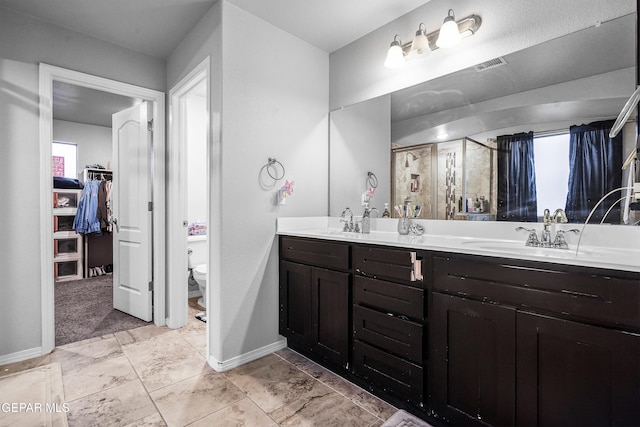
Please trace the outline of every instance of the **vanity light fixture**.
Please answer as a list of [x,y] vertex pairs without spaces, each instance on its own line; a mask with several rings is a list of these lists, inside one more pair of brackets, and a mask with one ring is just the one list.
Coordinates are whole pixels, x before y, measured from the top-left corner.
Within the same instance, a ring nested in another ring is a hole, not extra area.
[[420,23],[413,39],[409,43],[402,44],[400,35],[396,34],[390,45],[384,64],[386,68],[398,68],[405,64],[406,59],[422,56],[429,52],[439,48],[452,46],[444,33],[453,30],[457,33],[459,38],[462,39],[475,34],[480,27],[482,22],[481,18],[477,15],[471,15],[456,22],[453,10],[449,10],[449,14],[445,19],[442,27],[430,33],[426,34],[426,27],[424,23]]
[[447,48],[452,47],[456,45],[461,41],[461,37],[458,25],[455,20],[455,15],[452,9],[449,9],[447,17],[445,17],[444,21],[440,29],[438,38],[436,41],[436,45],[440,48]]

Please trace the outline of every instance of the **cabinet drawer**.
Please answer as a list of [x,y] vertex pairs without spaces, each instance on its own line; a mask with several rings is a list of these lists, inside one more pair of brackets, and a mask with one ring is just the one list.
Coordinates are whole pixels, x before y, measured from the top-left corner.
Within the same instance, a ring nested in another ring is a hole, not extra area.
[[401,397],[416,403],[421,403],[423,399],[423,368],[415,364],[397,357],[359,341],[355,339],[353,356],[354,362],[354,373],[359,376],[369,381],[382,387],[385,391],[394,393]]
[[417,256],[415,251],[406,250],[390,249],[366,246],[354,246],[352,250],[353,252],[353,262],[356,273],[375,278],[381,278],[403,282],[412,283],[412,285],[422,287],[422,260],[416,260]]
[[507,260],[492,261],[481,257],[465,256],[433,256],[433,284],[434,290],[470,296],[476,296],[487,300],[530,309],[534,308],[550,312],[640,329],[640,277],[633,273],[619,272],[586,267],[580,267],[554,264]]
[[59,281],[77,280],[83,278],[82,260],[78,259],[70,260],[54,261],[54,280]]
[[73,231],[73,225],[75,217],[75,213],[71,214],[65,215],[53,215],[53,229],[54,233],[61,232],[66,232]]
[[77,259],[82,256],[83,250],[83,236],[74,232],[58,232],[53,235],[54,260]]
[[350,268],[349,247],[347,244],[291,237],[281,237],[280,244],[280,249],[281,257],[285,259],[311,265],[332,268],[342,270],[347,270]]
[[355,302],[395,314],[402,315],[417,319],[424,319],[424,291],[418,288],[359,276],[355,276],[353,296]]
[[422,363],[423,355],[423,326],[419,324],[363,307],[355,305],[353,309],[354,338],[363,341],[381,348],[387,351],[420,364]]
[[70,208],[77,208],[80,200],[82,190],[68,189],[54,189],[53,194],[53,209]]

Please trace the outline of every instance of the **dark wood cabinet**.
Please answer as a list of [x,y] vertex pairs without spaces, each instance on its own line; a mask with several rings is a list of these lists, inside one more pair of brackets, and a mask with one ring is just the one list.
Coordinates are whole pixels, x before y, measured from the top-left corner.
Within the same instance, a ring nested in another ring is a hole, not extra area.
[[317,268],[313,267],[311,274],[311,321],[312,325],[311,334],[312,350],[317,354],[325,359],[345,367],[348,363],[349,347],[349,297],[350,275],[346,273]]
[[331,241],[284,236],[280,238],[280,333],[288,338],[288,345],[399,406],[457,425],[576,426],[640,426],[640,273],[542,262]]
[[588,426],[640,426],[640,336],[628,333],[520,311],[517,315],[517,346],[516,350],[517,382],[517,426],[540,426],[563,425]]
[[[280,262],[279,298],[280,302],[279,329],[280,334],[286,337],[291,347],[336,365],[346,367],[349,361],[349,347],[350,331],[349,324],[351,275],[347,272],[333,270],[303,263],[314,263],[313,252],[318,251],[318,265],[348,266],[348,246],[323,242],[316,242],[299,239],[287,238],[281,240],[281,258],[293,259],[300,262],[295,262],[285,259]],[[345,253],[345,247],[347,256],[343,258],[339,255]]]
[[394,249],[355,245],[353,249],[354,281],[353,302],[353,373],[381,390],[415,404],[423,405],[424,397],[424,350],[426,340],[424,322],[424,283],[421,272],[422,257],[415,252],[407,249]]
[[311,349],[312,321],[311,313],[312,303],[311,270],[310,266],[284,261],[280,261],[280,274],[279,297],[280,304],[279,325],[279,330],[280,334],[288,338],[290,344],[301,346],[306,349]]
[[430,403],[434,411],[455,424],[542,426],[568,425],[599,426],[640,425],[640,322],[638,298],[640,279],[638,274],[597,269],[462,255],[436,254],[433,259],[433,294],[430,321],[431,330]]
[[491,425],[515,425],[515,357],[516,353],[515,332],[516,309],[509,307],[505,307],[438,293],[434,293],[433,298],[431,350],[431,373],[429,387],[433,400],[432,407],[436,412],[454,424],[467,424],[473,420]]

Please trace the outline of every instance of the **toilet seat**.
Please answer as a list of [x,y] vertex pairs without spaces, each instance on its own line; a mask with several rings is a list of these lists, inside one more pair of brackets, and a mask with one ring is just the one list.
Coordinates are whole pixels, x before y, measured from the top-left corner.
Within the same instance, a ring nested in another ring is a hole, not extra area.
[[201,264],[199,265],[198,265],[193,269],[194,275],[198,275],[204,278],[206,276],[207,270],[207,264]]

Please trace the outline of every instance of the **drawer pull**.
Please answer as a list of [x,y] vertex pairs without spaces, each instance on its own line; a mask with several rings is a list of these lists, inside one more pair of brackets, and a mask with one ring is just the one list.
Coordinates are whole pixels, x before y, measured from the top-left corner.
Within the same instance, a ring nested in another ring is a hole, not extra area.
[[364,277],[372,278],[376,279],[377,277],[377,276],[369,274],[360,270],[361,269],[356,269],[356,273]]

